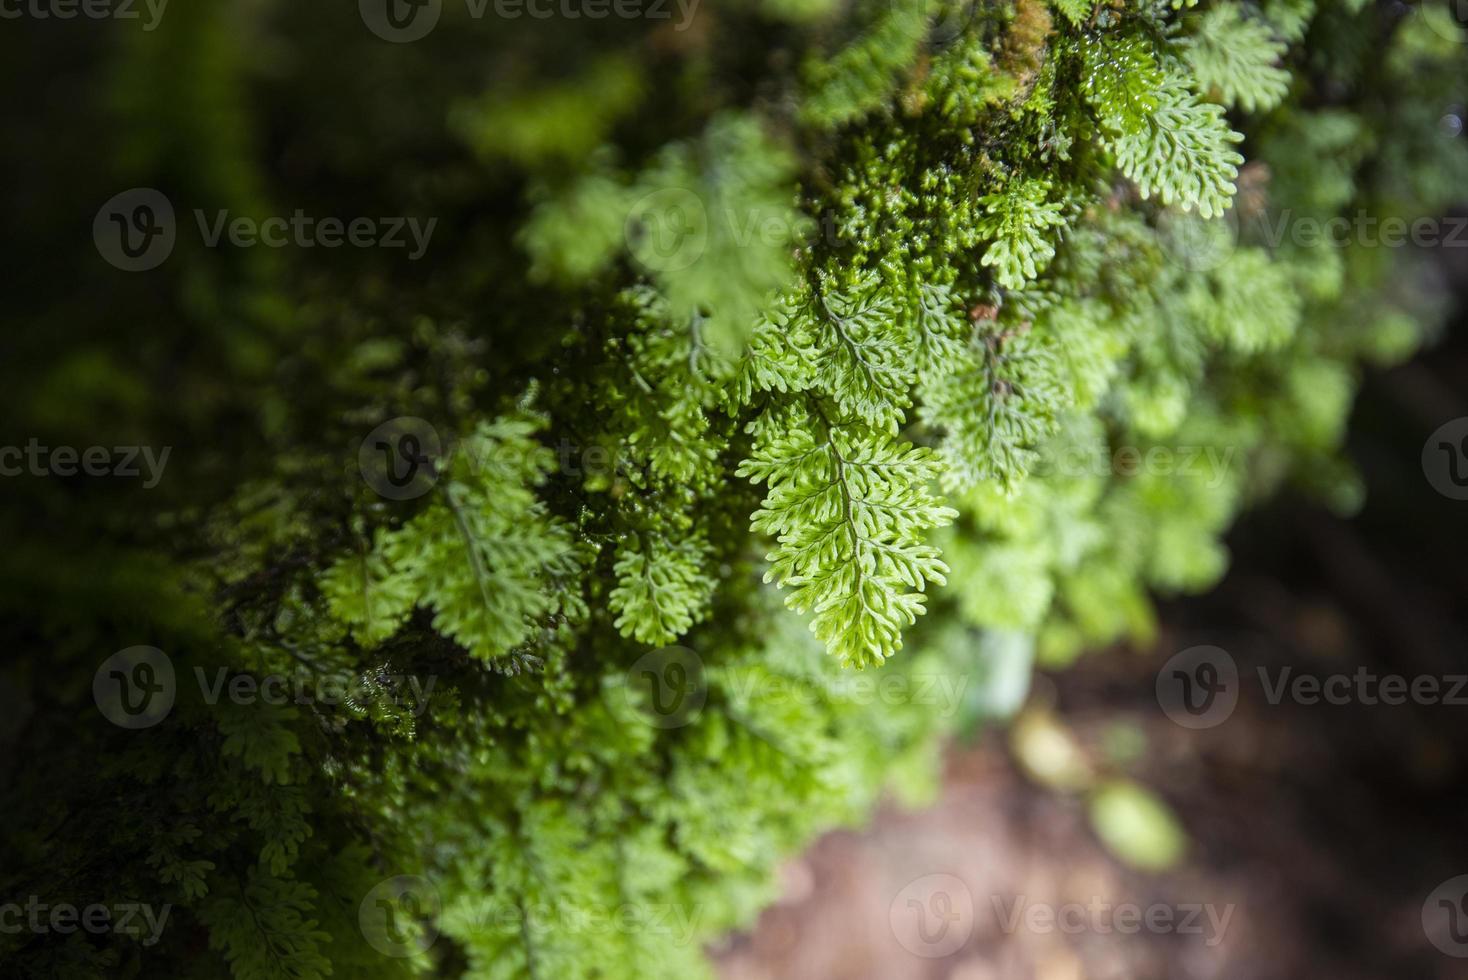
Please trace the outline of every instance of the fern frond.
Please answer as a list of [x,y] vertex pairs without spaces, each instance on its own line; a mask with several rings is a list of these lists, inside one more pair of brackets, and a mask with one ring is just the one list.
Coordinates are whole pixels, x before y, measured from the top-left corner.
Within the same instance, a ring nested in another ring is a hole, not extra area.
[[951,286],[940,284],[918,283],[913,319],[916,342],[916,374],[920,381],[932,382],[952,372],[965,355],[967,338],[971,330],[958,305]]
[[809,92],[802,111],[807,121],[822,126],[837,126],[876,108],[896,90],[902,72],[916,62],[936,7],[934,0],[890,0],[886,4],[872,5],[882,10],[867,31],[836,54],[811,61],[806,70]]
[[980,234],[993,240],[980,260],[983,266],[994,267],[1000,285],[1009,289],[1018,289],[1038,275],[1055,255],[1055,247],[1046,233],[1051,229],[1065,224],[1060,203],[1046,201],[1050,187],[1046,181],[1034,179],[1012,180],[1002,191],[982,197],[979,202],[985,212],[977,226]]
[[773,536],[777,542],[766,579],[791,589],[785,603],[796,612],[812,614],[811,629],[833,655],[858,667],[880,664],[902,646],[901,631],[923,612],[926,584],[943,582],[947,569],[925,535],[955,518],[956,512],[938,503],[928,487],[942,469],[934,454],[865,427],[830,427],[821,440],[807,427],[790,428],[759,445],[738,473],[767,486],[767,494],[752,522],[753,529]]
[[350,630],[359,644],[365,648],[374,647],[395,633],[412,610],[416,596],[409,579],[396,573],[383,552],[385,529],[378,528],[370,544],[361,540],[357,551],[341,558],[320,576],[318,584],[332,616]]
[[366,618],[367,601],[355,599],[365,585],[368,596],[392,597],[385,607],[399,617],[403,595],[412,595],[414,604],[432,609],[434,627],[483,659],[492,659],[529,640],[543,620],[555,614],[579,612],[581,601],[572,581],[581,571],[569,527],[549,514],[533,491],[554,465],[554,454],[531,438],[540,423],[517,417],[482,423],[456,450],[436,489],[438,499],[398,530],[380,533],[371,554],[343,556],[326,575],[325,584],[331,609],[366,642],[387,630],[394,617],[383,617],[376,606],[371,621]]
[[1019,332],[975,339],[950,375],[922,386],[919,414],[926,424],[942,433],[940,446],[945,464],[944,487],[962,489],[983,481],[994,480],[1011,490],[1023,479],[1036,457],[1036,445],[1054,429],[1062,403],[1059,367],[1052,351],[1024,325]]
[[688,630],[706,608],[715,583],[705,570],[711,554],[708,544],[702,536],[696,534],[679,540],[633,534],[618,547],[614,569],[618,584],[609,597],[609,606],[617,616],[614,624],[623,636],[654,646],[671,643]]
[[910,334],[897,328],[898,304],[877,273],[866,272],[842,281],[826,281],[817,301],[812,332],[818,353],[816,383],[833,398],[843,416],[858,418],[876,428],[895,434],[910,400],[912,346]]
[[805,390],[815,383],[819,355],[813,333],[813,323],[800,307],[810,301],[807,295],[796,297],[778,297],[757,321],[730,393],[731,408],[749,405],[758,392],[792,393]]
[[331,965],[321,948],[331,937],[318,928],[314,906],[317,891],[305,882],[278,878],[252,867],[245,881],[228,889],[218,888],[199,908],[199,918],[209,929],[209,948],[220,951],[229,964],[234,980],[319,980],[332,973]]
[[1203,101],[1190,90],[1188,78],[1177,67],[1160,65],[1141,39],[1126,36],[1118,39],[1089,41],[1085,47],[1086,71],[1082,89],[1106,131],[1105,141],[1123,174],[1135,183],[1144,198],[1151,198],[1211,217],[1223,213],[1235,191],[1234,181],[1244,158],[1232,147],[1243,138],[1228,127],[1221,106]]
[[1214,6],[1199,17],[1189,34],[1178,42],[1184,58],[1192,72],[1198,91],[1206,96],[1218,98],[1224,105],[1248,112],[1268,111],[1280,103],[1288,92],[1290,74],[1278,65],[1286,50],[1285,42],[1276,39],[1267,23],[1247,16],[1239,5]]

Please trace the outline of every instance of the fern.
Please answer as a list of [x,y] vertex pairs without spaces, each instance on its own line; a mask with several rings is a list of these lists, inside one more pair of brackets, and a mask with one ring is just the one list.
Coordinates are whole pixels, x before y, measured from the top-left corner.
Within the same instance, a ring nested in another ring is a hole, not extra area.
[[995,268],[999,285],[1016,290],[1038,275],[1055,254],[1055,248],[1047,236],[1047,230],[1064,225],[1061,203],[1046,201],[1050,186],[1042,180],[1012,181],[1003,191],[985,196],[979,202],[986,212],[978,227],[979,234],[994,240],[984,253],[981,264]]
[[[400,529],[382,533],[371,553],[343,556],[323,578],[322,586],[332,610],[365,641],[383,634],[391,622],[401,618],[404,596],[433,611],[433,626],[480,658],[493,660],[529,639],[549,617],[579,610],[579,599],[553,591],[554,582],[574,575],[579,567],[569,528],[548,515],[531,488],[553,467],[554,454],[529,439],[537,424],[527,419],[504,419],[482,425],[463,441],[435,492],[439,498]],[[361,596],[391,597],[385,624],[379,611],[373,628],[366,619],[368,604]]]
[[221,952],[236,980],[317,980],[331,974],[331,964],[321,947],[331,938],[318,928],[318,921],[312,917],[317,892],[307,883],[278,878],[251,868],[242,882],[233,883],[227,888],[216,888],[200,909],[200,919],[210,929],[210,945]]
[[847,283],[828,281],[821,291],[811,333],[816,354],[815,384],[831,396],[843,416],[860,419],[869,425],[895,433],[909,401],[907,373],[912,352],[907,335],[894,329],[899,307],[878,275],[869,272]]
[[1203,102],[1190,91],[1188,78],[1176,67],[1159,65],[1140,40],[1128,37],[1112,42],[1092,41],[1086,49],[1086,79],[1083,90],[1107,133],[1106,141],[1124,175],[1136,183],[1142,196],[1211,217],[1223,212],[1235,191],[1234,180],[1244,159],[1231,147],[1243,137],[1228,128],[1221,107]]
[[879,664],[902,647],[901,632],[923,612],[925,585],[943,582],[946,569],[934,547],[923,542],[926,533],[949,522],[957,513],[937,503],[927,486],[941,471],[933,453],[876,433],[831,425],[822,441],[802,425],[776,435],[761,445],[738,469],[739,474],[767,485],[768,492],[751,526],[777,539],[766,578],[792,590],[785,602],[796,612],[812,614],[811,630],[842,662],[861,667]]
[[651,645],[668,644],[686,632],[705,608],[714,583],[704,569],[710,557],[707,543],[696,536],[676,543],[648,539],[640,534],[619,546],[614,570],[619,584],[609,595],[609,607],[618,616],[614,624],[623,635]]
[[1036,458],[1036,446],[1053,429],[1061,400],[1056,359],[1045,343],[1030,332],[1030,323],[1021,323],[1012,330],[981,334],[977,330],[962,358],[950,366],[950,374],[923,385],[920,413],[926,424],[944,433],[940,444],[945,462],[944,484],[951,489],[966,488],[990,479],[1011,490],[1019,484]]
[[625,227],[633,258],[656,284],[675,320],[704,315],[706,334],[722,353],[736,355],[747,339],[752,322],[771,295],[788,287],[792,277],[791,250],[810,234],[808,219],[796,207],[790,183],[796,163],[787,146],[769,137],[756,118],[732,113],[712,120],[699,141],[670,145],[639,177],[632,191],[636,200],[626,217]]
[[319,579],[319,586],[332,616],[346,627],[364,647],[373,647],[390,637],[399,629],[413,608],[416,593],[409,578],[394,573],[394,568],[385,555],[386,529],[378,528],[370,545],[365,539],[359,541],[357,552],[341,559],[325,571]]
[[[66,270],[90,302],[32,323],[45,304],[11,304],[17,355],[0,360],[24,430],[127,446],[149,432],[211,433],[219,451],[176,453],[149,494],[103,494],[87,480],[13,479],[19,506],[0,512],[0,601],[17,650],[45,649],[6,675],[18,693],[11,749],[3,862],[13,891],[69,901],[156,892],[177,906],[166,938],[0,934],[0,958],[17,976],[468,977],[664,978],[708,976],[703,951],[772,901],[776,863],[828,829],[861,821],[887,792],[929,793],[958,708],[995,711],[994,664],[1055,664],[1155,628],[1151,593],[1206,588],[1226,567],[1225,532],[1240,508],[1288,480],[1348,509],[1363,489],[1339,450],[1361,366],[1401,360],[1432,328],[1414,250],[1260,247],[1258,219],[1437,214],[1468,178],[1465,141],[1440,137],[1441,96],[1463,78],[1463,52],[1424,15],[1399,22],[1353,0],[1316,10],[1313,0],[1170,2],[743,0],[685,31],[629,22],[616,31],[505,31],[471,18],[414,46],[343,43],[328,21],[280,5],[301,58],[257,48],[265,5],[186,5],[93,71],[43,35],[14,53],[37,76],[64,61],[82,118],[118,114],[93,167],[80,168],[33,140],[40,161],[99,202],[137,185],[255,215],[295,200],[307,211],[439,215],[438,236],[418,260],[368,248],[202,251],[184,235],[149,289],[98,260]],[[166,653],[178,697],[146,730],[120,728],[87,704],[103,656],[144,643]],[[446,451],[420,463],[422,496],[389,501],[362,481],[351,452],[385,417],[434,419]],[[352,680],[340,705],[195,696],[199,670],[213,678]],[[1201,263],[1178,253],[1174,208],[1217,218],[1238,183],[1240,236]],[[849,667],[881,667],[883,682],[939,677],[983,685],[948,704],[856,696]],[[1189,473],[1120,463],[1186,446],[1203,452]],[[644,915],[662,907],[682,917],[675,933]],[[386,937],[363,902],[405,928]]]
[[1247,17],[1241,8],[1234,6],[1219,6],[1210,9],[1200,16],[1188,35],[1178,43],[1201,93],[1219,99],[1224,105],[1248,112],[1268,111],[1280,103],[1288,91],[1289,73],[1277,65],[1285,52],[1286,44],[1275,39],[1269,26],[1262,21]]
[[901,73],[916,61],[938,0],[893,0],[887,3],[874,3],[869,6],[879,12],[868,30],[833,57],[812,60],[806,71],[811,92],[803,107],[803,114],[808,121],[822,126],[834,126],[848,121],[878,107],[897,87]]
[[301,752],[300,740],[288,724],[294,719],[295,711],[293,707],[267,704],[247,707],[221,702],[218,726],[225,737],[221,747],[223,757],[238,757],[245,768],[254,772],[266,783],[284,784],[290,782],[292,757]]

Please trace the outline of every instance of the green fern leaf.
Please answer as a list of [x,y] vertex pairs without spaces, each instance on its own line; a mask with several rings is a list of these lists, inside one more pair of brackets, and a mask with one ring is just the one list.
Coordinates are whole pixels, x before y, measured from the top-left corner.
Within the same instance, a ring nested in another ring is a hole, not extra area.
[[374,647],[397,631],[412,610],[416,596],[407,577],[395,574],[392,566],[383,554],[384,531],[379,528],[370,547],[364,541],[357,552],[343,557],[322,574],[318,583],[332,616],[350,629],[358,643],[365,648]]
[[1278,65],[1286,50],[1284,42],[1276,39],[1267,23],[1248,17],[1238,6],[1216,6],[1201,15],[1189,34],[1178,42],[1200,92],[1219,99],[1224,105],[1250,112],[1268,111],[1280,103],[1288,92],[1290,74]]
[[1002,191],[982,197],[979,202],[986,212],[977,225],[980,234],[993,240],[981,259],[981,265],[995,268],[1000,285],[1009,289],[1019,289],[1039,274],[1054,256],[1055,248],[1048,238],[1048,230],[1065,224],[1060,203],[1046,201],[1050,185],[1041,179],[1012,180]]
[[948,376],[922,385],[919,415],[927,425],[942,432],[941,448],[945,464],[944,486],[958,490],[995,479],[1007,490],[1018,486],[1036,457],[1036,447],[1054,428],[1062,402],[1059,366],[1052,351],[1024,326],[1021,331],[976,339]]
[[698,534],[678,540],[636,535],[619,545],[614,570],[619,583],[609,596],[610,609],[618,614],[614,624],[622,635],[650,645],[664,645],[672,642],[688,630],[706,607],[714,585],[713,579],[703,571],[710,557],[707,542]]
[[564,582],[580,572],[570,528],[549,515],[533,490],[554,464],[553,453],[530,439],[538,424],[524,418],[482,423],[455,453],[449,473],[439,481],[437,501],[399,530],[384,537],[383,552],[395,576],[402,576],[420,604],[434,609],[433,627],[483,659],[492,659],[529,640],[547,617],[572,609],[580,600]]
[[1123,174],[1135,183],[1144,198],[1151,198],[1211,217],[1223,213],[1235,191],[1234,180],[1244,159],[1232,146],[1243,138],[1227,126],[1222,107],[1201,101],[1189,88],[1189,79],[1177,68],[1160,66],[1139,38],[1127,37],[1107,41],[1093,40],[1085,45],[1086,73],[1082,90],[1103,124],[1106,142]]
[[897,328],[898,305],[877,274],[868,272],[843,280],[830,280],[823,286],[812,332],[818,352],[816,383],[833,398],[843,416],[857,419],[895,434],[910,400],[912,346],[910,334]]
[[947,570],[936,548],[923,541],[928,532],[951,521],[957,512],[938,504],[928,488],[942,468],[931,450],[911,446],[869,429],[831,427],[819,442],[808,427],[793,427],[765,442],[740,467],[739,474],[767,484],[767,494],[751,526],[777,540],[766,579],[791,589],[785,603],[796,612],[812,614],[811,630],[840,661],[860,667],[879,664],[901,647],[901,630],[923,612],[927,583],[942,583]]

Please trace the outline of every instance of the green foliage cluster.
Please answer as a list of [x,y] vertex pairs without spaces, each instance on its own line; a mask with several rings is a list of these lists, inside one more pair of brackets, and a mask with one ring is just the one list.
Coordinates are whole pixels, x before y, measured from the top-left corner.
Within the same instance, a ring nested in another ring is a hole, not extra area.
[[[1206,589],[1226,567],[1221,536],[1241,507],[1291,480],[1348,509],[1360,493],[1338,446],[1359,371],[1409,355],[1433,323],[1415,254],[1357,243],[1312,247],[1263,235],[1274,218],[1429,214],[1465,183],[1468,153],[1438,122],[1464,74],[1464,53],[1421,22],[1344,0],[1172,3],[761,0],[701,9],[686,32],[652,22],[445,22],[424,41],[390,45],[329,4],[174,8],[158,30],[94,50],[109,98],[77,107],[77,142],[56,141],[36,201],[87,200],[74,216],[21,212],[39,231],[36,252],[76,259],[31,277],[39,298],[6,312],[15,350],[3,370],[33,432],[58,445],[174,443],[173,468],[155,493],[38,479],[15,484],[25,506],[6,518],[1,601],[25,656],[6,668],[6,754],[5,781],[4,896],[172,904],[170,926],[155,945],[124,935],[0,934],[6,976],[683,977],[706,975],[701,945],[745,922],[772,896],[774,863],[827,828],[860,821],[887,788],[919,797],[958,718],[921,701],[852,698],[850,677],[982,679],[995,636],[1052,664],[1152,628],[1151,594]],[[439,215],[439,232],[420,264],[385,250],[211,251],[185,235],[193,206],[267,216],[305,203],[318,215]],[[74,237],[96,203],[132,184],[162,187],[180,210],[180,243],[165,267],[141,277],[117,273]],[[173,712],[146,730],[112,727],[91,702],[92,671],[110,652],[143,643],[166,651],[180,680]],[[443,441],[427,495],[386,500],[361,478],[356,449],[371,429],[398,415],[429,419]],[[350,678],[344,699],[211,704],[194,679]],[[674,642],[694,653],[675,663],[694,710],[667,725],[648,652]],[[364,933],[364,914],[391,914],[391,956]],[[377,905],[382,883],[401,875],[429,886]],[[1159,449],[1193,466],[1117,465]],[[41,42],[12,61],[21,72],[55,53]]]

